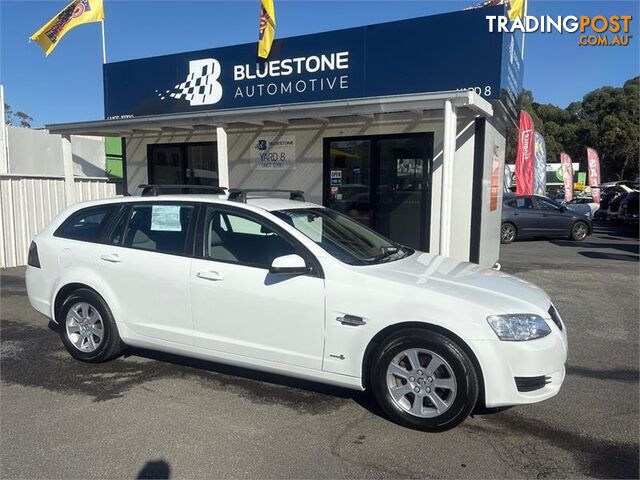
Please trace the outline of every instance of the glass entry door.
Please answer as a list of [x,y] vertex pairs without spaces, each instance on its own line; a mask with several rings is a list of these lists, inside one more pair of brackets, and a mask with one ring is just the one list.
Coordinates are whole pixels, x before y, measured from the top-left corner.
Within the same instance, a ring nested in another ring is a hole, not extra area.
[[399,243],[422,250],[427,250],[429,242],[431,183],[433,148],[433,134],[426,133],[325,140],[325,205],[347,215]]
[[148,178],[150,184],[161,185],[173,184],[186,185],[203,185],[218,186],[218,168],[217,149],[215,141],[205,143],[159,144],[148,144]]

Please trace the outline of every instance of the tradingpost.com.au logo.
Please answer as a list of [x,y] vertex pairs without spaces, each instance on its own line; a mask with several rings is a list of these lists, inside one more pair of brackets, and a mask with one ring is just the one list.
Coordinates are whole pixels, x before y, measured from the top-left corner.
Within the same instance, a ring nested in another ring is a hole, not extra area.
[[592,16],[559,16],[555,17],[547,16],[531,16],[517,17],[511,22],[506,15],[486,15],[490,32],[516,32],[531,33],[535,32],[544,33],[579,33],[578,40],[578,46],[626,46],[633,37],[629,32],[631,23],[633,19],[632,15]]

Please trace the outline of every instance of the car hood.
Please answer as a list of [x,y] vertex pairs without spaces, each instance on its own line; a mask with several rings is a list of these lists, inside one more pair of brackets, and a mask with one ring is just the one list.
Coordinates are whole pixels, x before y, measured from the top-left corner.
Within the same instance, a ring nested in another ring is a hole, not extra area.
[[548,295],[540,288],[516,277],[497,270],[485,268],[473,263],[454,260],[447,257],[418,252],[406,258],[369,267],[369,274],[388,281],[398,282],[421,289],[426,289],[433,293],[453,297],[456,301],[486,307],[486,310],[495,313],[534,313],[548,317],[547,311],[551,302]]

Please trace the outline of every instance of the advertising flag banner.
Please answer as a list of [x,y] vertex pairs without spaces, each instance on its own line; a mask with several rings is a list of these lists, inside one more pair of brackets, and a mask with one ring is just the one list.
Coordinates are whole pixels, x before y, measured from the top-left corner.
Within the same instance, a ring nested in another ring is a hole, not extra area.
[[104,11],[103,0],[74,0],[29,38],[37,42],[44,51],[46,57],[50,54],[64,35],[73,28],[79,25],[87,23],[104,21]]
[[546,146],[544,138],[539,132],[535,131],[534,139],[535,137],[534,160],[533,187],[533,194],[546,195],[546,167],[547,163],[546,152]]
[[258,56],[262,58],[268,58],[275,35],[275,22],[276,20],[275,15],[274,0],[261,0],[260,16],[259,23],[259,33]]
[[570,156],[563,151],[560,156],[563,179],[565,194],[564,198],[566,202],[570,202],[573,198],[573,168],[572,161]]
[[526,9],[526,0],[510,0],[510,7],[508,12],[509,20],[513,21],[517,18],[521,18],[524,17]]
[[516,185],[516,193],[519,195],[531,195],[533,192],[533,172],[534,154],[533,123],[529,114],[521,110],[520,115],[518,145],[515,165]]
[[591,190],[594,203],[600,203],[600,188],[596,188],[601,184],[600,173],[600,162],[598,154],[595,150],[591,148],[587,148],[588,171],[589,183]]

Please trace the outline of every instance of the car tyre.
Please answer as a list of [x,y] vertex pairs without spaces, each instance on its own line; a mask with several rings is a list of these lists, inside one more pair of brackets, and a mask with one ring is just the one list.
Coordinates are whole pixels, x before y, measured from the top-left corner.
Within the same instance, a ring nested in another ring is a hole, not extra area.
[[121,354],[124,346],[119,336],[116,324],[110,309],[102,297],[90,289],[78,289],[73,292],[64,300],[57,316],[60,336],[65,347],[72,357],[78,360],[91,363],[98,363],[107,361],[117,357]]
[[[451,429],[466,419],[477,403],[480,387],[477,373],[471,360],[463,348],[450,338],[439,333],[423,328],[413,328],[399,331],[393,334],[377,348],[371,367],[370,376],[373,393],[382,410],[396,423],[414,429],[433,432]],[[418,365],[411,365],[417,361]]]
[[504,222],[501,227],[501,244],[510,244],[516,239],[517,235],[517,229],[514,224],[508,222]]
[[589,227],[585,222],[581,221],[576,221],[572,227],[571,231],[570,238],[575,241],[580,241],[584,240],[587,236],[589,231]]

